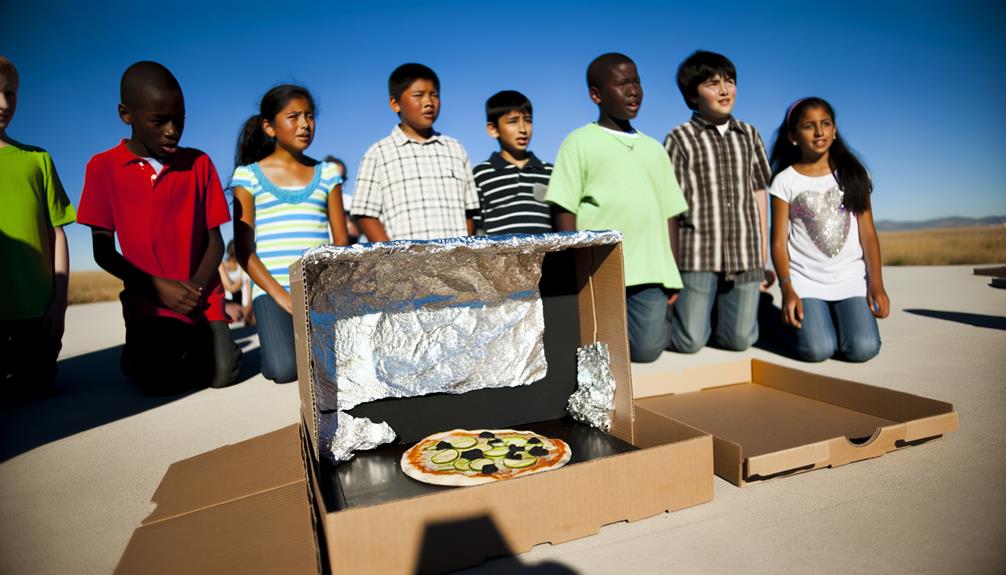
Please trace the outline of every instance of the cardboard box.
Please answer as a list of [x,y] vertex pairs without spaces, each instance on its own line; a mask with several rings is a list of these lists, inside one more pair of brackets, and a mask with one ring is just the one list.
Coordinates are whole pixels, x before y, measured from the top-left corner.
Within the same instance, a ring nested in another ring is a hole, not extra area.
[[[712,443],[709,435],[676,421],[664,420],[650,424],[647,447],[571,464],[557,470],[474,487],[430,490],[426,493],[368,505],[348,505],[324,490],[340,480],[320,457],[318,415],[314,387],[310,319],[306,304],[311,294],[311,272],[298,263],[291,269],[303,417],[311,461],[311,484],[320,517],[323,551],[332,573],[374,573],[439,572],[480,563],[488,557],[524,552],[539,543],[558,543],[596,533],[603,525],[642,518],[708,501],[712,498]],[[610,244],[548,253],[542,265],[541,291],[545,322],[545,348],[550,373],[546,379],[518,389],[472,391],[461,395],[380,400],[380,405],[354,407],[354,413],[388,421],[407,443],[449,428],[521,428],[562,416],[576,380],[575,348],[597,340],[607,343],[617,384],[612,436],[628,444],[634,443],[633,398],[625,322],[625,298],[621,244]],[[462,409],[467,405],[483,405],[488,394],[507,405],[528,405],[529,409]],[[401,471],[375,471],[375,481]]]
[[675,373],[653,374],[634,378],[637,446],[657,445],[664,439],[659,431],[667,420],[684,424],[714,435],[715,474],[736,485],[873,458],[901,448],[916,445],[957,430],[958,417],[951,404],[906,393],[806,372],[755,360],[695,368]]

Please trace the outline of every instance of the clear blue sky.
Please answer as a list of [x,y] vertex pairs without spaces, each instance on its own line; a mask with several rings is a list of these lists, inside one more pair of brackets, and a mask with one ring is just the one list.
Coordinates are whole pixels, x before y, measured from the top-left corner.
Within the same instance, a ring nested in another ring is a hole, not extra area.
[[[50,150],[71,200],[78,201],[87,159],[129,135],[116,113],[120,73],[135,60],[152,59],[167,65],[180,80],[186,99],[187,123],[182,143],[209,152],[226,184],[239,125],[254,112],[261,95],[275,83],[294,82],[308,86],[319,100],[318,133],[309,154],[342,156],[353,173],[368,145],[387,134],[397,120],[387,106],[386,77],[397,64],[414,60],[434,67],[442,81],[442,112],[436,128],[461,140],[474,162],[488,157],[495,144],[484,132],[483,101],[496,90],[516,88],[529,96],[535,107],[534,151],[550,161],[566,133],[596,118],[596,108],[588,101],[584,78],[587,63],[602,52],[621,51],[637,60],[646,96],[635,126],[657,139],[690,116],[673,82],[677,64],[695,48],[723,52],[736,62],[739,77],[736,116],[757,126],[769,147],[789,102],[814,94],[833,102],[840,131],[865,159],[875,181],[874,210],[876,219],[913,220],[953,215],[978,216],[1006,214],[1005,116],[1006,9],[1001,2],[719,2],[714,9],[704,3],[556,1],[538,4],[464,1],[344,3],[283,1],[265,2],[42,2],[4,2],[0,50],[18,65],[22,78],[18,113],[8,132],[15,138]],[[94,268],[88,229],[74,224],[68,228],[74,269]]]

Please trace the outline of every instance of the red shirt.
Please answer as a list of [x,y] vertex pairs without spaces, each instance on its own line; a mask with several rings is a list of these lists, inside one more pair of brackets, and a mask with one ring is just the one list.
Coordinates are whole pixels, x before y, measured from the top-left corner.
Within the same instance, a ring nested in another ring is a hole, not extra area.
[[[158,175],[148,162],[129,151],[123,140],[118,146],[94,156],[88,163],[76,221],[86,225],[113,231],[117,237],[122,256],[134,266],[149,275],[178,280],[189,280],[196,271],[208,245],[209,231],[230,220],[229,210],[215,167],[207,155],[197,149],[181,148]],[[206,305],[186,317],[161,305],[155,294],[127,292],[123,300],[123,312],[126,320],[156,316],[173,317],[191,324],[202,316],[207,320],[225,320],[223,291],[217,273],[204,290]]]

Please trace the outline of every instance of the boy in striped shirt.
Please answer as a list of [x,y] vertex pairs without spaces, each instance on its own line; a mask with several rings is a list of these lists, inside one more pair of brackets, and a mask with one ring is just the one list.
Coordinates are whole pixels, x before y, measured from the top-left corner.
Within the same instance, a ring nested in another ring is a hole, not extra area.
[[478,218],[486,234],[539,233],[550,232],[554,230],[551,208],[541,201],[547,188],[553,167],[550,163],[540,161],[528,148],[532,133],[532,105],[527,97],[517,91],[505,90],[492,96],[486,101],[487,133],[499,141],[500,151],[492,154],[488,160],[477,165],[473,170],[481,210]]

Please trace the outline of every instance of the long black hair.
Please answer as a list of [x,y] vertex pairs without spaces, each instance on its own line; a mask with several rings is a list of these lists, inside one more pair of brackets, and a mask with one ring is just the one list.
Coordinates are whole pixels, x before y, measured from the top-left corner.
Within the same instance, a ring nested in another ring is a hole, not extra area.
[[[836,133],[835,138],[829,150],[829,163],[841,190],[844,192],[843,203],[846,209],[856,214],[860,214],[870,209],[870,195],[872,191],[872,183],[865,167],[855,154]],[[789,136],[794,133],[805,111],[812,108],[821,108],[833,119],[837,131],[837,120],[832,106],[822,98],[810,97],[798,101],[789,108],[785,117],[776,134],[770,157],[774,180],[779,173],[801,160],[800,148],[792,145]]]
[[315,109],[315,102],[309,91],[302,86],[287,84],[283,84],[270,89],[262,98],[259,108],[259,113],[249,118],[243,125],[238,137],[235,158],[235,165],[239,166],[254,163],[272,154],[275,148],[275,142],[266,135],[262,126],[263,120],[273,121],[277,114],[294,98],[302,98],[308,101],[312,109]]

